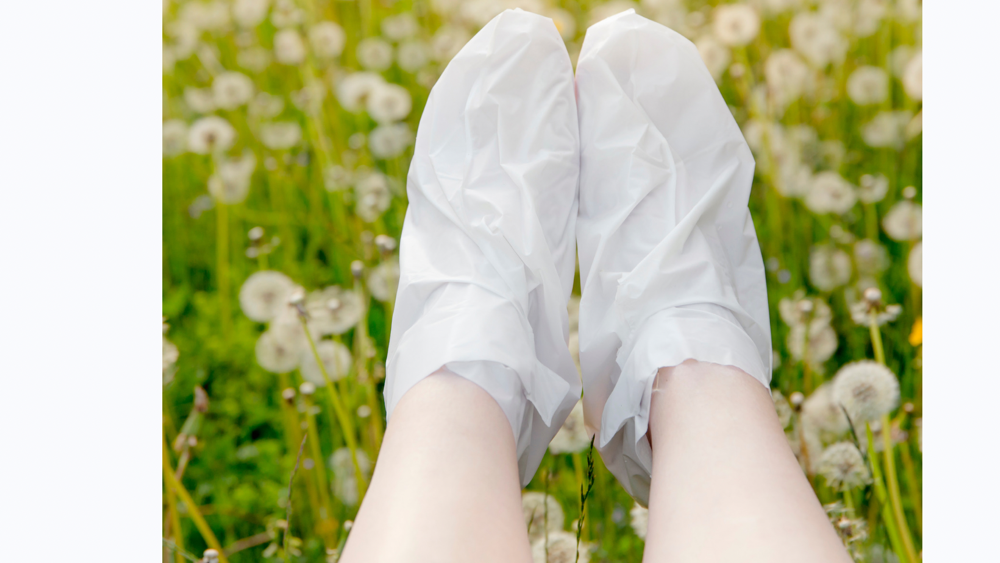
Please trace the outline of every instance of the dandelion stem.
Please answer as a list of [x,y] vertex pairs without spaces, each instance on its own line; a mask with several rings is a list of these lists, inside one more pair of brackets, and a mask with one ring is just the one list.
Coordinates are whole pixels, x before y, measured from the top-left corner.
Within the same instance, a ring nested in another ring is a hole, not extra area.
[[219,296],[219,307],[223,339],[228,341],[232,331],[232,321],[230,312],[229,291],[229,262],[228,209],[227,205],[221,202],[216,202],[217,217],[217,269]]
[[299,466],[306,441],[308,437],[308,432],[302,437],[295,463],[291,472],[289,482],[287,493],[286,518],[285,517],[286,524],[283,536],[283,547],[284,557],[287,562],[288,558],[288,538],[291,525],[293,489],[294,478]]
[[883,345],[879,327],[878,325],[875,311],[872,311],[869,316],[869,325],[871,337],[875,358],[878,363],[885,365],[885,357]]
[[175,476],[169,460],[169,452],[165,437],[163,435],[162,446],[162,461],[164,478],[168,489],[173,489],[185,504],[191,517],[206,543],[212,548],[218,550],[220,563],[228,563],[222,549],[221,545],[202,515],[193,499]]
[[180,563],[185,560],[181,552],[184,550],[183,537],[177,505],[176,494],[172,487],[167,486],[165,495],[168,509],[168,521],[166,527],[169,533],[165,532],[165,536],[172,536],[176,549],[174,549],[175,559],[176,563]]
[[901,563],[917,563],[910,559],[904,547],[890,509],[885,486],[882,477],[877,455],[874,449],[874,440],[870,425],[865,423],[866,430],[868,459],[871,464],[873,481],[876,497],[880,505],[880,510],[885,527],[894,551]]
[[910,445],[908,442],[900,445],[900,452],[904,468],[904,473],[906,477],[908,490],[913,508],[916,524],[916,530],[918,534],[922,534],[922,506],[920,486],[916,476],[915,467],[910,450]]
[[902,505],[901,497],[894,459],[893,446],[891,439],[891,422],[887,414],[883,414],[881,419],[882,429],[883,452],[886,469],[886,480],[891,506],[898,526],[898,530],[908,557],[910,561],[915,563],[918,559]]
[[[288,450],[293,451],[302,438],[301,429],[301,423],[294,407],[290,401],[282,397],[280,402],[285,420],[285,425]],[[324,520],[321,515],[321,509],[326,506],[320,499],[320,495],[317,489],[322,488],[317,486],[314,473],[310,473],[310,477],[304,480],[311,510],[315,523],[320,523]],[[281,389],[289,389],[288,373],[281,373],[279,377],[279,385]],[[328,542],[328,538],[321,533],[324,543]]]
[[[327,477],[325,463],[319,440],[317,439],[310,442],[311,454],[313,458],[315,471],[314,476],[318,483],[321,506],[320,513],[320,527],[326,544],[331,543],[332,538],[328,537],[333,527],[326,522],[332,517],[332,506],[330,496],[330,482]],[[307,425],[307,433],[318,437],[319,435],[313,411],[313,403],[310,396],[303,394]]]
[[325,366],[318,352],[313,338],[309,331],[305,318],[300,316],[300,320],[314,358],[324,378],[331,406],[341,426],[346,444],[350,452],[358,484],[359,502],[363,498],[367,483],[358,461],[357,454],[357,445],[352,422],[346,411],[339,395],[333,385]]

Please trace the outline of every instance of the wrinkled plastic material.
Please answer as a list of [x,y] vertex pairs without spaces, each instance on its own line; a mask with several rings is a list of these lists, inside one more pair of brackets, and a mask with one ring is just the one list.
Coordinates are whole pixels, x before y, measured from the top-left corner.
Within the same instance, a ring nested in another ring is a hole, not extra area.
[[453,58],[433,88],[420,121],[407,182],[408,205],[400,243],[400,276],[387,361],[385,398],[388,416],[408,389],[443,366],[481,386],[495,398],[509,419],[514,433],[522,482],[526,485],[538,467],[546,447],[580,397],[580,378],[567,347],[568,331],[567,307],[575,270],[575,231],[579,169],[579,140],[572,66],[563,42],[550,18],[510,9],[496,16]]
[[578,230],[582,287],[579,327],[580,359],[583,373],[585,415],[606,465],[639,503],[648,503],[652,453],[647,438],[651,390],[658,368],[678,365],[688,358],[737,367],[769,386],[771,349],[764,267],[747,203],[755,164],[744,138],[695,46],[680,34],[628,11],[600,22],[588,30],[579,59],[576,76],[581,142],[581,179]]

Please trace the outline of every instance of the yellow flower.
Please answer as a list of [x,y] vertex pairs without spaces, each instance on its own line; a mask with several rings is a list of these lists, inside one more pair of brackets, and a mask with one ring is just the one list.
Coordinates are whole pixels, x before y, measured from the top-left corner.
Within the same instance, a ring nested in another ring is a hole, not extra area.
[[915,322],[912,329],[909,339],[910,344],[915,347],[922,345],[922,317],[919,317]]

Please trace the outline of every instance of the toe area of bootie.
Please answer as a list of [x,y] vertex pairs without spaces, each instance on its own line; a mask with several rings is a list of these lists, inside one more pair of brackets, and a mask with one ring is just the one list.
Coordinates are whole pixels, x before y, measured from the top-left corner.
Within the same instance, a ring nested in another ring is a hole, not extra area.
[[567,348],[568,328],[566,304],[572,289],[575,266],[575,227],[578,200],[579,140],[572,67],[565,47],[551,19],[527,12],[509,9],[488,22],[451,61],[432,90],[421,118],[407,181],[408,204],[400,244],[400,281],[395,305],[386,372],[385,399],[389,417],[405,391],[443,366],[483,387],[501,405],[514,431],[522,480],[526,485],[537,468],[548,444],[580,396],[580,379]]
[[693,44],[678,33],[629,11],[604,20],[587,30],[576,72],[581,142],[581,179],[578,227],[582,289],[579,340],[587,424],[598,429],[597,444],[609,468],[640,503],[647,503],[651,460],[647,434],[651,391],[657,370],[691,359],[739,367],[767,387],[770,380],[771,348],[764,266],[747,204],[754,172],[754,159],[735,120]]

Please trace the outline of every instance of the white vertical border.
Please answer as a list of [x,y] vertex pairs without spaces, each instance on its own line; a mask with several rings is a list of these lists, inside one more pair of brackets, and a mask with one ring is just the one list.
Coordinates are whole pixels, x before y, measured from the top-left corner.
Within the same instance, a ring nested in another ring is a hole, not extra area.
[[1000,524],[997,464],[1000,459],[1000,363],[992,354],[1000,349],[1000,160],[1000,78],[995,61],[1000,51],[1000,2],[989,0],[953,0],[924,2],[924,153],[923,173],[924,245],[924,552],[927,561],[976,561],[999,557],[994,539]]
[[4,561],[75,559],[89,561],[155,560],[160,557],[160,404],[161,214],[161,2],[116,0],[58,1],[5,1],[0,9],[0,360],[0,540]]

